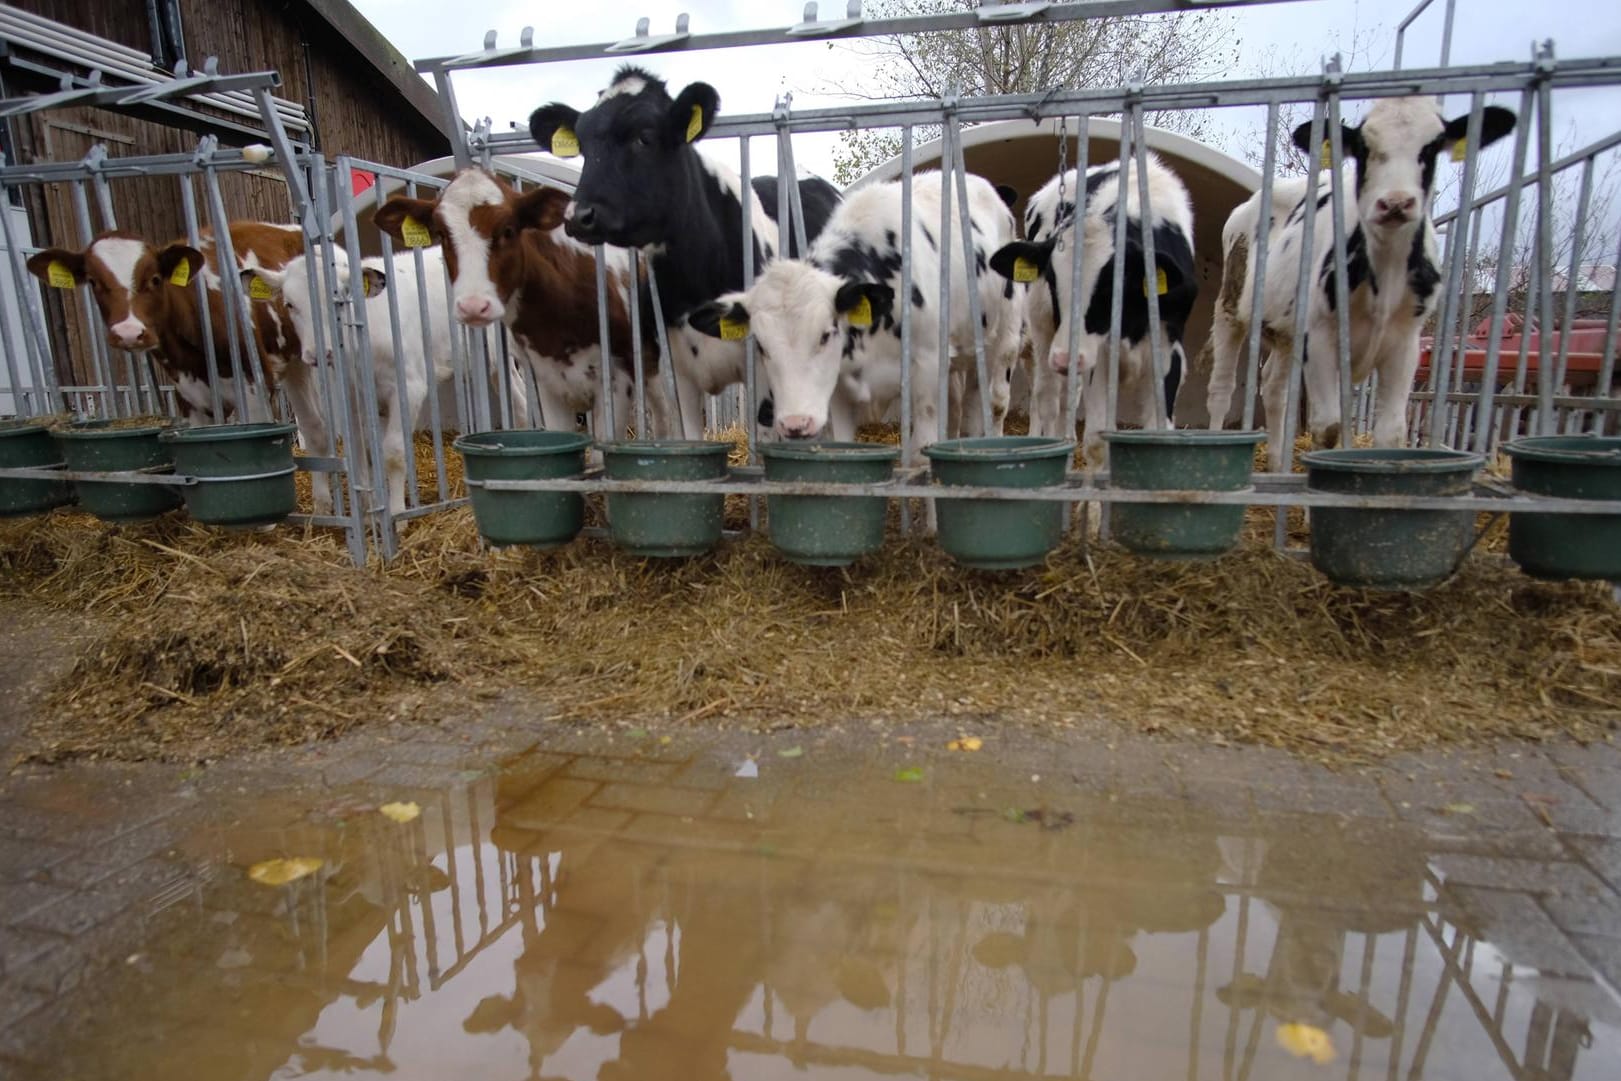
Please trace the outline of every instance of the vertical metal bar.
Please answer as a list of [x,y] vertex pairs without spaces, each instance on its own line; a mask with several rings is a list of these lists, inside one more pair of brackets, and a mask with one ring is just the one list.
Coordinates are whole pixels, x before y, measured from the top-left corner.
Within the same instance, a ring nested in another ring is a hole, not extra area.
[[[1317,193],[1320,170],[1314,164],[1308,167],[1301,239],[1300,271],[1295,295],[1295,318],[1288,366],[1284,374],[1286,380],[1285,411],[1278,429],[1285,472],[1290,471],[1293,455],[1294,432],[1306,351],[1305,326],[1308,316],[1308,306],[1314,282],[1312,273]],[[1323,98],[1318,98],[1314,105],[1309,144],[1312,148],[1321,147],[1325,110]],[[1279,506],[1274,521],[1274,545],[1281,550],[1286,546],[1288,508]],[[1276,364],[1282,358],[1272,358]]]
[[954,115],[950,121],[954,128],[952,140],[954,170],[964,269],[965,284],[974,346],[975,374],[979,389],[977,397],[980,403],[981,434],[990,436],[992,424],[990,397],[990,383],[985,346],[983,307],[977,286],[975,241],[968,198],[966,162],[961,138],[960,119]]
[[[205,187],[215,225],[213,236],[221,286],[221,294],[226,313],[233,361],[233,377],[238,393],[242,395],[238,405],[238,421],[242,420],[250,401],[243,384],[244,375],[240,358],[245,356],[268,417],[272,405],[269,387],[256,345],[253,319],[247,298],[243,296],[227,214],[218,181],[218,172],[210,163],[204,166]],[[240,353],[237,338],[239,328],[241,334]]]
[[302,221],[310,204],[310,195],[299,167],[297,153],[287,134],[269,88],[255,88],[252,93],[287,184],[289,197],[295,217]]
[[954,159],[951,149],[953,129],[953,109],[949,106],[942,111],[940,198],[939,279],[936,284],[939,296],[938,382],[936,398],[937,418],[937,439],[944,439],[950,434],[948,429],[951,370],[950,313],[951,303],[951,198],[950,175]]
[[1280,102],[1275,97],[1267,103],[1266,131],[1257,230],[1250,253],[1250,264],[1253,272],[1252,303],[1249,323],[1242,417],[1242,430],[1251,431],[1255,428],[1255,403],[1259,388],[1261,341],[1261,326],[1263,315],[1263,299],[1269,253],[1276,152],[1277,129],[1279,124]]
[[433,72],[434,81],[443,109],[442,118],[442,129],[450,144],[457,170],[469,168],[473,163],[449,71],[441,69]]
[[[661,367],[660,374],[669,406],[680,416],[679,388],[675,377],[673,351],[666,345],[660,347]],[[668,336],[652,258],[647,261],[648,287],[657,341],[661,343],[668,343]],[[651,432],[650,421],[647,431]]]
[[[1595,390],[1595,398],[1613,397],[1612,386],[1615,370],[1617,332],[1621,329],[1621,280],[1612,280],[1611,295],[1600,370]],[[1604,411],[1596,411],[1594,415],[1593,430],[1597,435],[1607,430],[1607,420]],[[1619,246],[1615,264],[1618,269],[1617,278],[1621,278],[1621,248]]]
[[[21,289],[20,313],[25,325],[23,339],[30,366],[30,380],[33,386],[24,391],[30,398],[28,416],[54,412],[56,403],[64,403],[54,368],[54,360],[50,352],[38,289],[25,284]],[[26,283],[30,278],[17,243],[10,214],[10,185],[0,184],[0,235],[3,239],[15,282]],[[4,166],[5,158],[0,154],[0,166]]]
[[1573,226],[1569,267],[1565,290],[1565,300],[1561,339],[1557,357],[1555,387],[1563,386],[1566,380],[1570,337],[1574,324],[1585,240],[1585,231],[1590,204],[1595,160],[1591,155],[1584,161],[1576,214]]
[[640,250],[632,249],[628,307],[631,315],[632,333],[634,399],[634,414],[639,438],[644,438],[648,428],[645,392],[640,293],[640,277],[642,269],[642,256]]
[[[1533,328],[1531,324],[1534,317],[1532,299],[1539,292],[1542,269],[1533,261],[1528,271],[1525,297],[1522,304],[1522,324],[1512,391],[1515,396],[1525,395],[1528,372],[1529,341]],[[1518,435],[1524,409],[1517,404],[1509,411],[1512,418],[1510,432]]]
[[[387,274],[384,296],[388,314],[391,349],[397,382],[397,400],[400,406],[394,419],[401,431],[405,478],[405,507],[409,509],[420,504],[414,453],[414,418],[407,395],[408,375],[406,370],[405,345],[399,311],[399,263],[393,250],[392,239],[386,232],[380,232],[381,253]],[[423,342],[426,386],[430,398],[436,397],[437,384],[430,350],[432,339],[429,335]],[[363,266],[351,265],[350,289],[364,297]],[[423,317],[427,317],[425,298],[421,298],[419,278],[419,304]]]
[[[1461,283],[1464,259],[1467,249],[1467,208],[1472,204],[1485,95],[1478,91],[1473,95],[1466,130],[1466,153],[1459,199],[1459,210],[1447,232],[1445,275],[1438,316],[1438,333],[1433,343],[1430,367],[1434,392],[1430,413],[1429,442],[1432,447],[1443,445],[1443,439],[1447,398],[1450,387],[1450,348],[1454,343],[1453,324],[1457,319],[1455,305],[1462,306]],[[1426,218],[1422,228],[1429,228],[1426,208]]]
[[[371,499],[364,509],[368,513],[374,511],[378,539],[384,560],[392,559],[397,551],[397,537],[388,505],[382,438],[382,426],[375,375],[374,352],[363,290],[357,299],[353,276],[360,273],[363,264],[353,200],[342,196],[352,190],[352,166],[349,158],[340,155],[336,160],[336,188],[342,216],[351,282],[347,290],[341,289],[335,266],[329,266],[328,287],[341,296],[349,312],[355,345],[352,362],[340,357],[338,363],[347,363],[361,385],[361,420],[365,427],[365,454],[368,458],[366,480]],[[361,459],[352,458],[351,467]]]
[[[18,416],[29,415],[24,403],[25,384],[21,376],[14,350],[7,305],[0,303],[0,351],[4,354],[9,394],[11,401],[11,411]],[[34,283],[23,281],[19,283],[19,289],[38,289]],[[9,205],[0,203],[0,214],[9,213]]]
[[[798,258],[803,259],[809,256],[807,230],[792,143],[787,123],[788,105],[784,104],[778,127],[783,164],[779,182],[779,190],[787,190],[791,213],[791,234],[795,241]],[[788,256],[788,245],[783,243],[779,255]]]
[[[1350,291],[1348,277],[1347,239],[1345,229],[1345,173],[1343,151],[1343,134],[1339,93],[1335,89],[1327,96],[1328,132],[1332,169],[1330,183],[1332,242],[1332,259],[1334,270],[1335,323],[1339,406],[1338,413],[1340,419],[1338,442],[1340,446],[1351,446],[1351,418],[1353,371],[1349,323]],[[1330,72],[1338,73],[1338,56],[1331,61]],[[1312,277],[1316,279],[1316,269],[1314,265],[1308,268]]]
[[1144,129],[1142,106],[1138,104],[1131,109],[1131,115],[1139,204],[1138,217],[1142,224],[1141,233],[1145,272],[1144,291],[1147,304],[1154,407],[1153,422],[1156,426],[1170,428],[1170,419],[1166,412],[1163,390],[1164,381],[1168,367],[1168,360],[1161,337],[1161,319],[1159,295],[1157,289],[1158,268],[1152,228],[1152,210],[1147,173],[1146,133]]
[[[755,279],[753,211],[757,201],[752,189],[751,166],[751,137],[744,136],[739,138],[741,239],[740,252],[745,290],[751,289]],[[758,368],[756,342],[750,334],[744,341],[744,367],[743,400],[740,411],[740,426],[744,429],[749,462],[757,462]],[[760,502],[752,496],[748,501],[750,529],[757,530],[759,525]]]
[[[95,378],[101,385],[101,410],[104,415],[119,417],[128,415],[119,397],[108,348],[104,324],[88,283],[78,288],[80,307],[85,311],[90,330],[90,353]],[[88,247],[95,236],[91,221],[84,181],[74,181],[70,186],[76,224],[84,247]],[[131,394],[136,392],[136,373],[132,361],[129,366]]]
[[[471,385],[475,382],[472,378],[469,341],[466,328],[453,324],[449,329],[448,339],[450,344],[453,387],[453,396],[457,410],[457,430],[462,433],[479,430],[482,426],[478,420],[479,414],[473,404]],[[447,297],[454,296],[454,287],[447,262],[443,263],[441,269],[444,276]]]
[[[210,404],[214,423],[224,423],[225,415],[219,380],[219,361],[212,324],[212,316],[205,276],[199,273],[193,280],[192,284],[198,303],[202,326],[203,349],[207,365],[206,380],[210,395]],[[179,178],[182,208],[189,245],[201,251],[201,235],[191,175],[183,175]]]
[[1446,0],[1440,56],[1440,67],[1445,68],[1449,65],[1453,31],[1456,0]]
[[[1071,265],[1071,286],[1066,317],[1069,366],[1065,383],[1066,393],[1065,411],[1066,425],[1062,438],[1074,438],[1085,376],[1079,372],[1079,353],[1084,308],[1081,296],[1081,275],[1084,256],[1084,225],[1089,199],[1086,187],[1090,145],[1089,129],[1090,114],[1077,116],[1074,181],[1069,187],[1073,189],[1075,204],[1069,227],[1069,238]],[[1055,212],[1054,236],[1063,241]],[[1047,363],[1047,358],[1034,358],[1037,364]]]
[[[1456,332],[1454,353],[1456,360],[1454,367],[1453,383],[1458,393],[1464,393],[1467,381],[1468,337],[1469,324],[1473,314],[1479,248],[1485,216],[1477,212],[1469,217],[1470,241],[1458,287],[1455,318]],[[1467,410],[1463,403],[1451,404],[1447,405],[1447,426],[1444,437],[1444,446],[1468,446]],[[1469,204],[1465,201],[1460,201],[1460,212]]]
[[[1110,324],[1106,350],[1107,384],[1105,431],[1115,430],[1118,426],[1123,306],[1128,216],[1126,212],[1128,191],[1127,176],[1132,156],[1133,131],[1129,122],[1123,119],[1120,129],[1112,267],[1112,295],[1110,309]],[[1090,442],[1100,438],[1102,434],[1088,431],[1085,436]]]
[[[428,389],[427,398],[430,433],[437,475],[437,491],[439,502],[447,501],[449,497],[445,456],[443,422],[439,400],[439,385],[435,360],[429,349],[435,340],[429,308],[424,251],[421,247],[410,248],[416,279],[417,302],[420,312],[422,339],[424,343],[424,372]],[[409,197],[415,198],[419,190],[415,179],[406,181],[406,190]],[[444,314],[452,333],[455,325],[451,312]],[[453,292],[448,290],[445,295],[453,305]],[[385,236],[383,242],[387,245],[389,239]],[[454,336],[447,333],[447,340]]]
[[[1537,140],[1538,144],[1536,265],[1542,270],[1542,280],[1538,292],[1539,332],[1538,359],[1538,403],[1536,431],[1540,434],[1551,434],[1553,430],[1553,372],[1550,363],[1550,335],[1554,326],[1552,291],[1552,200],[1551,196],[1552,128],[1551,88],[1546,78],[1537,83]],[[1550,41],[1542,47],[1540,59],[1552,63],[1553,48]]]
[[[914,451],[912,430],[913,404],[911,398],[914,339],[912,323],[914,306],[910,301],[914,281],[913,244],[914,217],[913,130],[909,125],[902,128],[901,173],[901,298],[900,308],[901,356],[899,417],[900,424],[901,464],[910,467]],[[910,533],[910,501],[902,498],[899,502],[900,525],[903,536]]]
[[1510,175],[1516,179],[1508,185],[1497,259],[1492,313],[1490,318],[1482,383],[1474,414],[1474,451],[1484,455],[1491,444],[1494,430],[1493,405],[1501,352],[1500,338],[1505,320],[1514,258],[1513,254],[1522,187],[1518,178],[1522,178],[1529,137],[1529,125],[1524,119],[1530,112],[1533,90],[1529,88],[1522,92],[1515,135],[1515,146]]
[[594,438],[600,442],[621,439],[622,431],[616,424],[613,386],[614,364],[609,319],[609,309],[607,256],[605,246],[598,243],[593,249],[595,266],[596,295],[598,310],[598,327],[600,347],[599,378],[599,392],[602,404],[599,413],[606,431],[593,431]]

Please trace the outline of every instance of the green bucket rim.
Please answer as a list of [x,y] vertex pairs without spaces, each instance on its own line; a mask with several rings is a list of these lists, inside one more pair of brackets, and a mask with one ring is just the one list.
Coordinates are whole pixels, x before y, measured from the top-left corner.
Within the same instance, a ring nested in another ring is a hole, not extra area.
[[82,440],[107,440],[123,438],[146,438],[172,429],[166,425],[151,425],[122,428],[109,428],[110,420],[93,420],[77,422],[54,430],[52,435],[59,439]]
[[893,462],[899,459],[901,449],[895,445],[855,442],[829,442],[817,443],[765,443],[758,445],[762,457],[799,462],[825,461],[832,462]]
[[982,463],[997,462],[1026,462],[1073,456],[1075,441],[1033,436],[990,436],[947,440],[924,446],[923,453],[932,461]]
[[636,455],[674,457],[688,457],[715,454],[729,455],[734,447],[731,442],[706,440],[626,440],[600,443],[599,447],[605,455]]
[[[475,433],[461,436],[453,441],[452,448],[467,457],[494,458],[543,457],[580,452],[592,445],[592,438],[581,433],[550,431],[535,429],[518,429]],[[511,444],[501,444],[498,440],[516,438],[520,442]],[[531,445],[522,445],[522,441],[532,439],[541,441]]]
[[159,439],[165,442],[199,443],[238,440],[248,438],[266,438],[290,435],[296,431],[296,425],[291,423],[259,422],[243,424],[217,425],[170,429],[161,433]]
[[1502,451],[1512,459],[1557,464],[1621,467],[1621,437],[1604,437],[1593,435],[1543,436],[1521,438],[1505,445]]
[[1256,445],[1268,438],[1264,431],[1179,429],[1175,430],[1149,430],[1105,431],[1101,437],[1107,442],[1140,445],[1184,446],[1193,445],[1221,446]]
[[47,424],[36,421],[24,419],[7,419],[0,422],[0,438],[49,432],[51,430]]
[[1308,452],[1302,456],[1302,461],[1310,468],[1329,472],[1388,475],[1473,473],[1484,465],[1484,457],[1470,452],[1427,448],[1338,448]]

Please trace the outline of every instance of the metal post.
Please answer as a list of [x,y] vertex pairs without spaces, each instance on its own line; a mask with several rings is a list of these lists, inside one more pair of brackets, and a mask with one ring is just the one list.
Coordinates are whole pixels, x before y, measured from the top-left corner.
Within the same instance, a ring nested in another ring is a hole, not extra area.
[[956,190],[968,305],[974,345],[975,375],[979,385],[978,399],[980,403],[981,435],[991,435],[992,420],[990,397],[990,381],[986,355],[982,299],[975,285],[977,260],[967,189],[967,172],[959,119],[954,117],[951,121],[954,128],[951,141],[954,158]]
[[[65,404],[54,368],[54,360],[50,352],[38,289],[29,285],[23,285],[21,311],[25,327],[23,339],[30,366],[30,380],[34,386],[26,392],[30,398],[28,416],[54,412],[57,404]],[[12,227],[11,215],[6,210],[10,205],[10,184],[0,184],[0,228],[15,282],[28,283],[29,275]],[[0,154],[0,167],[5,166],[5,158]]]
[[1530,113],[1533,90],[1528,88],[1522,92],[1518,114],[1520,121],[1516,126],[1514,152],[1510,175],[1516,179],[1507,187],[1497,260],[1492,311],[1489,324],[1484,372],[1473,420],[1475,453],[1485,454],[1490,446],[1495,425],[1492,413],[1501,353],[1500,337],[1505,321],[1514,260],[1514,246],[1522,188],[1518,178],[1522,177],[1528,145],[1530,125],[1523,119]]
[[[1454,306],[1463,304],[1460,294],[1464,259],[1467,249],[1467,218],[1455,218],[1448,230],[1446,250],[1446,270],[1437,321],[1438,332],[1433,343],[1430,367],[1434,392],[1429,417],[1429,442],[1432,447],[1443,446],[1447,396],[1450,389],[1450,347],[1454,344],[1453,325],[1457,318]],[[1466,129],[1466,150],[1459,207],[1467,208],[1472,200],[1482,123],[1484,95],[1478,92],[1473,97]]]
[[[424,348],[424,364],[428,385],[428,412],[437,478],[437,497],[442,503],[449,498],[445,458],[443,422],[440,408],[435,360]],[[410,248],[416,279],[417,302],[420,312],[422,340],[426,343],[434,342],[431,314],[429,310],[425,261],[422,247]],[[419,192],[416,180],[407,180],[406,185],[407,196],[415,198]],[[454,291],[446,290],[447,303],[453,306]],[[451,328],[455,327],[451,311],[444,313]],[[384,236],[385,251],[389,239]]]
[[[911,400],[913,357],[913,306],[910,301],[914,281],[913,250],[914,211],[913,130],[911,126],[902,128],[901,173],[901,296],[903,300],[900,305],[901,359],[899,417],[900,425],[901,463],[907,467],[911,465],[914,448],[912,430],[913,404]],[[900,527],[903,535],[910,534],[910,500],[903,499],[899,501]]]
[[[755,198],[751,184],[751,142],[747,135],[739,138],[741,229],[741,250],[739,254],[742,264],[744,289],[751,289],[755,279],[753,212]],[[758,374],[756,341],[751,333],[744,339],[744,398],[740,420],[744,430],[750,464],[757,461],[758,417]],[[760,504],[757,499],[749,498],[749,519],[751,529],[758,529]]]
[[[1085,376],[1078,371],[1079,354],[1084,308],[1082,304],[1080,283],[1084,248],[1084,225],[1089,199],[1086,187],[1090,146],[1089,129],[1090,115],[1082,114],[1077,119],[1074,178],[1075,208],[1070,225],[1071,288],[1066,319],[1069,368],[1065,385],[1066,391],[1064,440],[1074,438]],[[1055,214],[1054,235],[1062,249],[1064,239]],[[1036,364],[1047,363],[1047,358],[1033,358]]]
[[[241,359],[245,355],[255,384],[255,394],[261,394],[267,417],[271,409],[271,397],[255,341],[254,326],[248,300],[241,292],[241,283],[229,226],[229,218],[225,208],[216,170],[212,164],[204,163],[204,183],[214,224],[213,236],[223,304],[226,312],[235,388],[238,393],[238,419],[248,412],[251,399],[243,383],[244,375]],[[241,335],[240,349],[238,342],[239,327]]]
[[[1275,98],[1267,103],[1266,133],[1260,193],[1259,217],[1255,239],[1250,254],[1252,270],[1252,305],[1249,324],[1242,418],[1242,430],[1251,432],[1255,427],[1255,402],[1259,389],[1259,381],[1264,288],[1268,263],[1276,154],[1277,129],[1279,124],[1280,102]],[[1218,418],[1210,418],[1214,424]]]
[[[679,391],[674,371],[674,359],[671,351],[666,344],[660,347],[661,367],[660,373],[669,405],[680,415]],[[667,343],[668,337],[666,324],[662,310],[662,304],[652,261],[649,257],[647,264],[649,298],[658,342]],[[643,438],[651,437],[651,425],[650,421],[644,433]]]
[[631,316],[634,389],[634,414],[639,435],[648,431],[647,410],[645,391],[640,296],[640,282],[642,257],[640,250],[632,249],[631,254],[631,273],[629,277],[629,291],[628,306]]
[[[101,409],[105,415],[120,417],[129,415],[119,397],[115,377],[112,370],[104,324],[88,283],[78,287],[79,302],[86,314],[90,330],[90,356],[95,378],[101,385]],[[84,247],[88,247],[95,235],[91,222],[84,184],[81,180],[70,186],[75,219]],[[136,373],[132,363],[129,368],[131,394],[137,390]]]
[[613,386],[614,361],[609,322],[609,309],[607,256],[605,247],[600,244],[594,247],[595,272],[600,350],[599,379],[602,406],[598,412],[607,431],[594,431],[593,436],[600,442],[620,439],[623,431],[616,425]]
[[[386,233],[381,233],[381,254],[387,273],[384,297],[387,307],[391,348],[397,381],[396,400],[399,406],[393,421],[401,430],[405,479],[405,509],[412,509],[420,504],[414,449],[414,417],[407,398],[408,374],[406,370],[405,347],[399,311],[399,265],[392,247],[392,238]],[[426,389],[431,400],[437,397],[437,379],[429,349],[433,339],[430,332],[423,340]],[[364,298],[363,266],[352,263],[350,282],[351,293],[358,290]],[[420,277],[418,283],[418,307],[425,325],[428,318],[426,299],[422,294]],[[366,306],[367,301],[361,298],[360,303]]]
[[[1116,181],[1116,211],[1113,231],[1112,294],[1110,309],[1110,324],[1106,350],[1106,410],[1105,431],[1115,430],[1118,426],[1123,306],[1125,283],[1125,254],[1127,246],[1128,202],[1127,174],[1132,158],[1133,133],[1130,123],[1123,120],[1120,127]],[[1102,434],[1086,431],[1087,440],[1100,439]]]
[[[352,190],[352,170],[349,158],[341,156],[335,159],[336,184],[343,224],[351,282],[347,290],[340,283],[334,259],[329,258],[327,286],[333,291],[335,310],[347,312],[355,346],[350,356],[337,355],[337,363],[347,365],[361,385],[360,413],[365,432],[366,486],[372,497],[364,509],[365,514],[376,511],[377,533],[384,560],[392,559],[397,551],[397,536],[388,504],[381,421],[373,360],[374,354],[363,294],[357,299],[352,276],[360,273],[363,264],[353,200],[342,195]],[[351,457],[351,468],[363,458]],[[336,340],[347,345],[344,336],[340,334]]]
[[951,151],[956,95],[953,89],[942,103],[942,113],[939,244],[940,270],[937,286],[939,297],[938,381],[936,406],[938,411],[937,438],[943,439],[948,435],[949,401],[951,374],[950,324],[951,234],[951,195],[950,174],[955,159]]
[[1139,218],[1143,225],[1141,231],[1145,272],[1144,290],[1149,319],[1150,355],[1153,382],[1154,424],[1166,428],[1172,427],[1167,413],[1162,389],[1168,366],[1168,360],[1161,337],[1161,319],[1159,295],[1157,291],[1158,267],[1153,237],[1152,212],[1147,174],[1146,136],[1141,105],[1136,105],[1131,110],[1139,202]]
[[[1332,169],[1330,183],[1332,242],[1332,261],[1334,269],[1335,323],[1339,406],[1338,413],[1340,419],[1338,441],[1341,446],[1350,446],[1353,372],[1349,324],[1350,289],[1348,279],[1347,239],[1345,229],[1345,178],[1343,136],[1339,92],[1331,89],[1327,96],[1328,136]],[[1325,80],[1331,88],[1338,85],[1339,59],[1338,54],[1329,61],[1325,71]],[[1316,265],[1308,264],[1305,274],[1315,278]]]
[[[200,274],[193,278],[192,285],[198,303],[201,320],[204,356],[207,365],[206,380],[209,391],[212,416],[215,423],[224,423],[225,413],[219,382],[219,361],[212,324],[212,316],[205,276]],[[179,179],[182,208],[189,245],[201,251],[202,242],[191,175],[182,175]],[[204,154],[204,148],[200,144],[198,154]]]
[[[1538,307],[1540,328],[1538,354],[1538,403],[1536,431],[1540,434],[1553,434],[1553,372],[1550,363],[1550,335],[1554,325],[1552,291],[1552,204],[1551,200],[1552,122],[1551,88],[1544,78],[1537,85],[1537,130],[1538,152],[1536,265],[1543,271],[1538,297]],[[1539,48],[1537,60],[1551,71],[1553,64],[1553,46],[1550,39]]]
[[[1600,370],[1595,390],[1595,397],[1611,394],[1615,371],[1616,349],[1616,338],[1621,322],[1621,281],[1613,281]],[[1608,422],[1604,411],[1595,411],[1593,427],[1594,434],[1602,434],[1608,430]],[[1621,271],[1621,248],[1619,246],[1615,266]]]
[[1591,198],[1595,160],[1590,156],[1583,164],[1576,216],[1573,224],[1572,247],[1566,283],[1563,327],[1555,372],[1555,387],[1562,387],[1566,381],[1570,336],[1576,316],[1576,301],[1580,282],[1585,233]]
[[[1300,270],[1295,297],[1295,323],[1285,377],[1287,382],[1284,415],[1277,427],[1285,470],[1289,471],[1293,458],[1293,444],[1301,381],[1306,353],[1305,329],[1309,300],[1314,281],[1312,273],[1318,181],[1321,173],[1313,161],[1308,168],[1301,238]],[[1320,97],[1314,105],[1309,144],[1312,148],[1321,147],[1325,112],[1325,101]],[[1287,509],[1279,508],[1274,521],[1274,545],[1281,550],[1287,545]],[[1283,358],[1274,357],[1271,363],[1279,363]]]

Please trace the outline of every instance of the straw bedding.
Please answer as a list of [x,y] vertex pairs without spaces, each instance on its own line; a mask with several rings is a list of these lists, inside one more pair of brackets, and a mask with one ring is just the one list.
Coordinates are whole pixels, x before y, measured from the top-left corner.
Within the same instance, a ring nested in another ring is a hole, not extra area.
[[[1330,761],[1484,739],[1607,738],[1621,718],[1621,614],[1602,585],[1537,583],[1478,552],[1455,581],[1422,595],[1381,594],[1333,588],[1307,565],[1252,542],[1215,563],[1159,563],[1072,539],[1041,568],[997,577],[960,569],[930,542],[893,537],[880,555],[846,570],[800,568],[781,561],[763,536],[729,544],[713,555],[676,564],[633,559],[588,539],[554,553],[481,550],[466,508],[418,521],[393,566],[354,570],[334,533],[283,527],[269,533],[225,534],[176,515],[145,526],[109,527],[77,512],[0,524],[0,590],[99,616],[100,634],[37,714],[26,747],[32,758],[210,759],[244,748],[321,740],[400,711],[402,701],[442,703],[405,711],[426,721],[454,716],[480,694],[517,685],[557,717],[776,727],[862,718],[894,721],[956,715],[1059,727],[1094,717],[1190,739],[1273,744]],[[1253,511],[1250,535],[1269,538],[1271,515]]]

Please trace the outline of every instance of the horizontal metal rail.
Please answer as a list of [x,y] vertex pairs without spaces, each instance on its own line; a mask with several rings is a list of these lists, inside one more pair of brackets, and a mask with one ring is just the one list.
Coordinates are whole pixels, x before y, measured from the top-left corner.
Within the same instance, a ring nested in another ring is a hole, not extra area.
[[846,18],[816,19],[817,4],[807,5],[807,21],[792,26],[705,34],[689,34],[684,16],[673,34],[649,35],[648,19],[641,20],[633,37],[612,41],[569,46],[497,48],[495,31],[487,33],[483,51],[420,60],[413,66],[422,74],[632,55],[699,51],[757,45],[788,44],[831,39],[924,33],[1037,23],[1053,24],[1107,17],[1199,11],[1280,2],[1276,0],[1090,0],[1078,3],[1021,3],[1002,6],[986,5],[965,11],[867,20],[859,16],[859,4],[846,8]]
[[580,478],[517,480],[465,480],[469,488],[506,492],[527,491],[638,494],[700,494],[766,496],[778,495],[1164,504],[1351,507],[1372,509],[1621,515],[1621,500],[1576,500],[1518,494],[1499,494],[1489,487],[1477,486],[1472,495],[1446,496],[1361,495],[1306,490],[1304,477],[1293,474],[1260,474],[1253,488],[1233,491],[1120,489],[1109,486],[1106,477],[1071,474],[1063,485],[1026,489],[928,484],[920,479],[925,470],[901,470],[892,481],[847,484],[801,481],[766,481],[750,467],[739,467],[726,479],[699,481],[641,480],[610,480],[593,471]]

